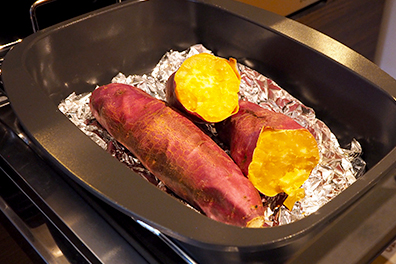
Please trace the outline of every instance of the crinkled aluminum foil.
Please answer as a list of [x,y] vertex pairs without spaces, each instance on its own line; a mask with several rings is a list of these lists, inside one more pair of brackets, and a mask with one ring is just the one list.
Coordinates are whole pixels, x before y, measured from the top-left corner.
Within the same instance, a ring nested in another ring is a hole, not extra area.
[[[365,163],[361,158],[362,149],[358,141],[352,140],[348,149],[341,148],[336,137],[323,122],[316,118],[314,110],[304,105],[281,88],[273,81],[257,72],[243,65],[238,64],[241,76],[240,97],[291,117],[311,132],[317,140],[320,153],[320,162],[312,172],[309,178],[302,186],[305,190],[305,197],[296,204],[290,212],[286,207],[277,205],[277,201],[283,197],[263,197],[264,204],[268,205],[265,217],[271,225],[284,225],[300,219],[313,213],[353,183],[365,171]],[[74,93],[60,103],[59,108],[71,121],[103,148],[107,150],[115,157],[164,191],[170,192],[158,179],[145,169],[133,155],[121,145],[114,141],[110,135],[96,123],[90,112],[89,103],[90,93],[79,95]],[[165,100],[165,85],[169,76],[176,71],[185,59],[195,54],[204,52],[212,53],[203,46],[199,44],[193,46],[189,49],[181,52],[175,51],[170,51],[165,54],[150,74],[144,75],[131,75],[127,76],[120,72],[111,82],[124,83],[136,86],[156,98]],[[213,127],[208,128],[215,132]]]

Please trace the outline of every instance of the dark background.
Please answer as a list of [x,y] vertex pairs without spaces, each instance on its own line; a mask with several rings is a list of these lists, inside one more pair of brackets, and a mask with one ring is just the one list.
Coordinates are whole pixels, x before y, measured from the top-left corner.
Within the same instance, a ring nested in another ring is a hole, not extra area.
[[[30,18],[30,6],[36,1],[32,0],[9,0],[5,1],[1,1],[0,6],[0,45],[8,43],[27,36],[33,33],[32,24]],[[115,3],[115,0],[64,0],[62,1],[56,1],[39,6],[36,10],[37,12],[37,17],[40,28],[44,28],[48,26],[65,20],[72,17]]]

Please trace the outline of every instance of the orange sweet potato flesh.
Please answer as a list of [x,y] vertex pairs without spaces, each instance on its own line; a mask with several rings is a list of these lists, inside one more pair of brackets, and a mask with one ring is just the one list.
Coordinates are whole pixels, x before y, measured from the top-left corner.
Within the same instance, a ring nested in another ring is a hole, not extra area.
[[245,101],[240,101],[240,107],[239,112],[222,123],[217,126],[221,138],[229,144],[231,156],[245,174],[259,191],[265,195],[270,196],[274,196],[284,191],[288,196],[283,205],[291,209],[296,201],[304,197],[304,190],[300,187],[308,178],[311,172],[319,161],[319,153],[316,140],[308,130],[300,125],[291,118],[283,114],[274,112],[263,108],[253,103]]
[[91,111],[100,124],[118,141],[131,151],[142,163],[149,170],[177,195],[199,209],[212,219],[228,224],[240,226],[250,226],[254,223],[262,227],[264,210],[260,195],[249,180],[244,176],[240,169],[224,151],[211,139],[189,120],[168,106],[165,102],[156,99],[137,88],[126,84],[110,84],[99,87],[93,91],[90,101]]
[[240,76],[236,64],[236,59],[230,58],[229,60],[206,53],[201,53],[186,59],[177,71],[169,77],[166,86],[166,99],[169,104],[185,113],[188,117],[196,122],[206,122],[215,123],[223,120],[234,114],[238,111],[238,96],[240,81]]

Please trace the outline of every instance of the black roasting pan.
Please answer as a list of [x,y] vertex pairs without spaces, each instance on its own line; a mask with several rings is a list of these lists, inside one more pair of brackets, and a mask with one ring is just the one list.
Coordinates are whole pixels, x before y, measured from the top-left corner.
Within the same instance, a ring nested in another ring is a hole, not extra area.
[[[396,81],[368,60],[345,46],[314,30],[281,16],[231,0],[150,0],[146,1],[127,1],[98,10],[40,31],[26,38],[7,54],[2,69],[4,85],[12,106],[26,132],[45,158],[83,186],[89,191],[123,212],[156,228],[172,239],[201,263],[258,263],[285,262],[336,221],[338,217],[351,208],[395,168],[396,147]],[[80,93],[94,90],[96,85],[107,84],[119,71],[128,74],[139,74],[149,72],[167,50],[184,50],[197,43],[202,44],[219,56],[232,57],[274,80],[283,88],[316,111],[317,116],[329,126],[343,146],[355,138],[361,143],[364,153],[363,157],[367,164],[367,172],[351,186],[326,205],[310,216],[288,225],[263,229],[249,229],[226,225],[212,220],[195,212],[147,182],[110,156],[85,135],[58,110],[57,105],[72,92]],[[359,211],[362,219],[372,212]],[[338,227],[337,232],[349,232]]]

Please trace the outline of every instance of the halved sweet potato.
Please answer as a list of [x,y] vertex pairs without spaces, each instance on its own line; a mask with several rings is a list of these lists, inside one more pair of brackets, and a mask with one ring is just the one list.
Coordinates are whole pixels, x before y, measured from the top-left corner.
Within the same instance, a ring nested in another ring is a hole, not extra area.
[[311,172],[319,161],[319,153],[316,140],[310,132],[288,116],[265,109],[256,104],[246,101],[240,101],[240,107],[239,112],[217,126],[221,138],[229,144],[231,155],[242,171],[259,191],[268,196],[274,196],[280,193],[285,192],[288,196],[284,203],[290,210],[296,201],[304,197],[304,189],[300,188],[303,183],[307,180]]
[[142,163],[149,170],[177,195],[205,213],[210,218],[229,224],[241,226],[264,225],[263,217],[264,210],[260,195],[249,180],[242,173],[240,169],[232,160],[219,146],[188,119],[175,111],[164,102],[152,97],[138,88],[124,84],[108,84],[100,87],[93,91],[90,102],[91,111],[100,124],[118,141],[131,151]]
[[232,58],[229,60],[205,53],[201,53],[186,59],[178,70],[170,76],[166,86],[166,100],[172,106],[188,114],[190,118],[195,121],[201,121],[214,123],[222,121],[238,111],[238,96],[240,81],[240,76],[236,64],[236,60]]

